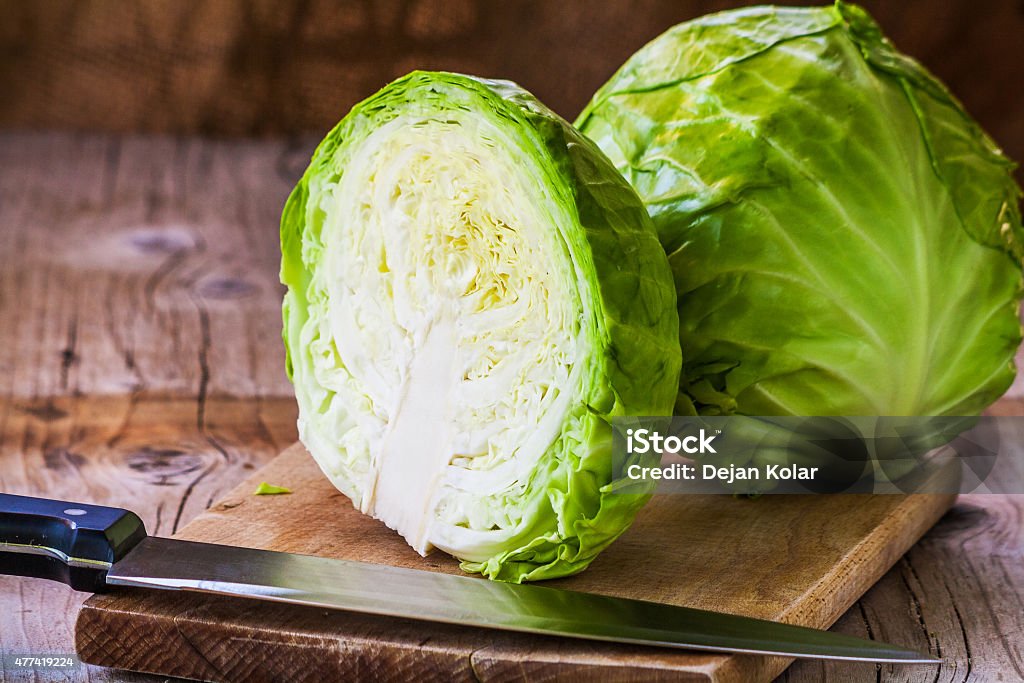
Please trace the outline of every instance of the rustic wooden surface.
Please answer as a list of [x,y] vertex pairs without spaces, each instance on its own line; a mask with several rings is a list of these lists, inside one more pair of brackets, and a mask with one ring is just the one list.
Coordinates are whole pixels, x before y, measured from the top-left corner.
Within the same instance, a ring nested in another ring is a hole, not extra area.
[[[436,625],[350,614],[325,619],[323,610],[225,604],[225,599],[169,596],[146,591],[123,591],[91,598],[83,608],[76,629],[77,650],[85,661],[112,667],[220,681],[233,678],[241,661],[268,681],[305,681],[304,661],[331,662],[331,680],[356,680],[365,676],[400,683],[415,671],[419,680],[456,681],[501,680],[515,670],[534,680],[574,677],[587,680],[614,681],[652,677],[720,683],[768,683],[789,664],[782,658],[681,653],[464,628],[438,629]],[[824,498],[808,496],[768,496],[756,502],[724,496],[658,496],[642,510],[634,525],[583,574],[547,584],[574,590],[711,609],[820,628],[830,626],[952,505],[952,495],[886,496],[847,495]],[[301,444],[295,444],[180,531],[183,539],[354,560],[453,574],[460,573],[457,562],[439,553],[423,559],[384,525],[357,512],[323,476]],[[293,494],[259,498],[252,494],[262,480],[289,487]],[[480,651],[486,652],[487,668],[477,667]],[[713,537],[731,539],[724,543],[706,544]]]
[[[0,133],[0,489],[16,493],[59,496],[134,508],[154,532],[165,536],[182,527],[294,439],[294,408],[282,369],[278,305],[276,224],[281,203],[309,156],[311,142],[215,142],[186,139]],[[941,670],[800,662],[786,670],[780,681],[1012,681],[1024,678],[1024,496],[966,496],[838,622],[834,630],[908,644],[951,659]],[[73,623],[84,597],[50,582],[0,576],[0,654],[73,652]],[[83,665],[70,680],[152,683],[165,679]],[[1,680],[56,681],[67,677],[3,669]],[[1023,414],[1019,388],[996,409],[1007,414]]]

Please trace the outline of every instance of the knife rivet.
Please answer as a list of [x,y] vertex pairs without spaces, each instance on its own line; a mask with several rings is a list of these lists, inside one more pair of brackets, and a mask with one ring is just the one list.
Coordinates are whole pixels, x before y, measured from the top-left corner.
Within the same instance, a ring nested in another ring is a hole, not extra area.
[[88,513],[84,510],[76,508],[70,508],[72,509],[67,509],[62,512],[66,515],[73,516],[80,516]]

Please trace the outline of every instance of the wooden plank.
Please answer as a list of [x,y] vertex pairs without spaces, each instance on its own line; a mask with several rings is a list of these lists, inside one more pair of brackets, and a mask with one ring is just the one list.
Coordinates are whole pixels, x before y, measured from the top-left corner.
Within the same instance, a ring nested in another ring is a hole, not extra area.
[[[231,680],[240,661],[267,680],[304,680],[303,662],[331,660],[342,680],[372,674],[375,679],[404,680],[408,678],[501,680],[514,670],[531,679],[578,676],[601,681],[656,676],[722,682],[769,681],[789,664],[784,658],[693,654],[452,627],[354,614],[327,615],[321,610],[262,605],[213,597],[186,597],[129,590],[92,598],[84,606],[76,628],[77,648],[86,661],[106,666],[211,680]],[[724,611],[818,627],[828,627],[902,555],[951,506],[952,495],[882,496],[769,496],[753,501],[723,496],[657,496],[641,513],[633,527],[582,574],[546,584],[578,590]],[[423,559],[382,524],[355,511],[347,499],[330,485],[300,444],[284,452],[182,530],[178,538],[355,560],[454,574],[460,573],[456,561],[440,552]],[[260,480],[286,486],[295,492],[288,496],[253,496]],[[259,641],[259,654],[249,651],[253,638]]]
[[[216,142],[204,140],[0,132],[0,490],[131,507],[159,534],[171,534],[295,439],[295,407],[283,370],[279,303],[277,225],[281,204],[308,158],[310,143]],[[84,596],[48,582],[0,576],[0,680],[66,680],[67,673],[6,670],[6,654],[73,653],[73,624]],[[84,666],[71,674],[71,681],[148,680]]]
[[[197,427],[195,400],[113,396],[84,399],[60,398],[41,403],[0,400],[0,491],[52,497],[126,507],[140,512],[151,532],[168,535],[295,439],[295,407],[292,399],[211,399],[207,404],[207,425],[201,430]],[[5,655],[39,653],[73,654],[73,625],[81,604],[88,596],[52,582],[0,576],[0,680],[66,680],[62,671],[52,671],[35,679],[5,668]],[[73,672],[72,681],[143,680],[90,667]]]
[[138,394],[188,396],[199,402],[209,396],[291,396],[291,389],[284,372],[280,306],[278,221],[285,198],[308,159],[309,147],[274,143],[216,143],[193,139],[6,134],[0,138],[0,396],[44,400],[50,396]]

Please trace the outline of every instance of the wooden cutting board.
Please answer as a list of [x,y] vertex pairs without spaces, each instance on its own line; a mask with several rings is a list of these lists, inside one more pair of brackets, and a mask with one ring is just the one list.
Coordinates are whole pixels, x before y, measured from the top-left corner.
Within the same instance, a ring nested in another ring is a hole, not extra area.
[[[382,681],[655,680],[737,682],[770,681],[792,661],[784,658],[742,655],[726,656],[510,633],[211,596],[130,589],[88,599],[76,624],[76,645],[81,658],[91,664],[213,681]],[[821,628],[831,625],[952,505],[952,495],[876,496],[765,496],[755,501],[722,496],[657,496],[641,513],[634,525],[581,575],[547,583],[573,589],[723,611]],[[423,559],[381,523],[355,512],[346,498],[328,483],[302,446],[296,443],[177,534],[177,538],[349,559],[458,574],[457,562],[439,552]],[[293,489],[291,495],[255,496],[253,492],[261,480]]]

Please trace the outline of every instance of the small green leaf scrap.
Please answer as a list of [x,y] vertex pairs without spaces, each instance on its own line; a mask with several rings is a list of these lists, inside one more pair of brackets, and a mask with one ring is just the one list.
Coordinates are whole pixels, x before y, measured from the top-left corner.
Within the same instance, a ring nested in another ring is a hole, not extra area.
[[274,485],[265,482],[261,482],[255,491],[253,495],[272,495],[291,494],[292,490],[286,487]]

